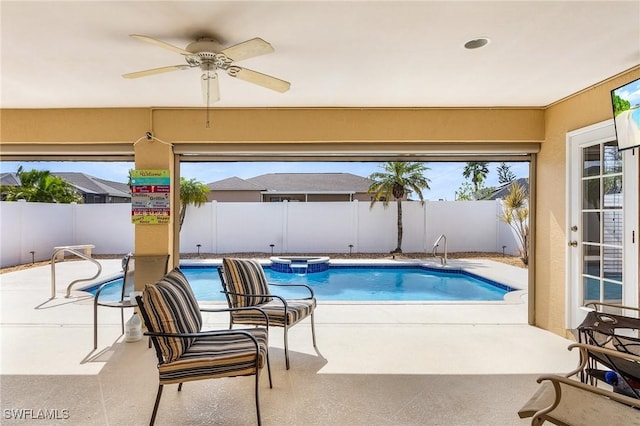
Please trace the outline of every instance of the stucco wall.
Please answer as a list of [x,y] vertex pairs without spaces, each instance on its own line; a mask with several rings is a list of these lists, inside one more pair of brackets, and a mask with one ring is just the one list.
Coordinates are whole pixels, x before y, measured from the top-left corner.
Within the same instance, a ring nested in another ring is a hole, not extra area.
[[537,181],[538,185],[536,233],[536,250],[535,273],[536,277],[535,318],[536,325],[562,335],[566,334],[565,319],[566,267],[565,263],[568,238],[566,227],[566,137],[568,132],[612,118],[610,95],[612,89],[632,80],[640,77],[640,68],[585,91],[577,95],[549,107],[545,116],[545,139],[538,157]]

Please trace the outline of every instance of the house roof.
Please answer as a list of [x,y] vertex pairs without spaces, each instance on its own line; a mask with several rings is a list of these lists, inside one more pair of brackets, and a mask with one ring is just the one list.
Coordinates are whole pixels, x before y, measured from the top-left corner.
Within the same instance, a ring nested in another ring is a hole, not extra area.
[[485,198],[486,200],[490,200],[503,199],[509,194],[510,190],[510,186],[514,183],[518,183],[524,189],[527,194],[529,193],[529,187],[528,178],[520,178],[514,181],[504,184],[496,189],[491,195]]
[[347,192],[366,192],[373,181],[367,178],[347,173],[270,173],[250,178],[246,180],[269,191],[302,193],[307,192],[322,192],[326,193]]
[[[119,197],[130,198],[130,193],[129,186],[125,183],[115,182],[103,179],[97,178],[93,176],[78,172],[51,172],[51,175],[59,177],[70,183],[78,190],[86,194],[98,194]],[[13,172],[8,172],[0,174],[0,182],[2,185],[17,186],[21,184],[17,174]]]
[[264,189],[253,183],[235,176],[228,178],[210,183],[206,186],[212,191],[260,191]]
[[77,172],[51,172],[51,174],[62,178],[70,183],[80,191],[87,194],[103,194],[113,196],[130,198],[129,188],[127,184],[115,182],[97,178],[88,174]]
[[4,173],[0,173],[0,185],[15,186],[21,185],[20,184],[20,182],[15,173],[11,172],[2,172]]

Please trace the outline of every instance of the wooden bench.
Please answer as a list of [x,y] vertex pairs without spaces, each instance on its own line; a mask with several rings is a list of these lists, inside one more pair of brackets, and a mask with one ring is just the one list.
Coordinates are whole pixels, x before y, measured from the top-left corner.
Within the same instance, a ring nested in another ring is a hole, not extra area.
[[532,418],[531,425],[540,425],[547,421],[557,425],[640,425],[640,399],[633,398],[608,390],[610,386],[602,383],[593,385],[581,382],[576,378],[580,373],[584,373],[590,357],[590,353],[596,353],[640,363],[640,357],[605,348],[582,344],[571,344],[569,350],[576,348],[581,351],[580,364],[577,369],[565,375],[541,375],[536,381],[542,384],[537,391],[518,412],[520,418]]

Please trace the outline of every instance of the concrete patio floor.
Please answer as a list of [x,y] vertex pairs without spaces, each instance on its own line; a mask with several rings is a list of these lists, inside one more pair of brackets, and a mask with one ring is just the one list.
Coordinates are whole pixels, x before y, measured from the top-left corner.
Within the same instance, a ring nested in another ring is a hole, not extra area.
[[[265,371],[261,376],[260,395],[263,425],[519,425],[529,423],[517,417],[517,411],[538,387],[535,380],[539,374],[568,372],[577,365],[577,355],[566,350],[571,341],[527,324],[526,291],[521,291],[504,303],[319,303],[316,313],[318,352],[312,346],[309,320],[290,329],[291,370],[285,370],[282,329],[275,328],[270,331],[270,351],[274,389],[269,389]],[[136,425],[148,424],[158,384],[155,351],[147,348],[147,340],[126,344],[120,335],[120,318],[118,309],[100,308],[98,351],[93,351],[93,300],[80,297],[66,299],[63,292],[68,282],[84,274],[91,275],[95,268],[87,262],[63,262],[56,265],[57,284],[56,297],[50,300],[50,266],[32,268],[0,275],[0,405],[3,424]],[[176,385],[165,386],[156,425],[255,425],[253,378],[244,377],[186,383],[179,394]],[[489,261],[458,260],[456,264],[488,277],[499,276],[502,283],[526,289],[526,270]],[[229,322],[225,314],[205,314],[206,328],[225,328]],[[120,260],[102,260],[103,278],[120,272]],[[34,418],[42,414],[58,418],[44,420]]]

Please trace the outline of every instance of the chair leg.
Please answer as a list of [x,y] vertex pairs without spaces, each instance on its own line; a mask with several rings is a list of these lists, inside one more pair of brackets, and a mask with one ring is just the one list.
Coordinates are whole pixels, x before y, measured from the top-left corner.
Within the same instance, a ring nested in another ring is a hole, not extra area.
[[269,387],[272,388],[272,381],[270,364],[269,351],[267,346],[266,356],[266,360],[268,373],[269,383]]
[[163,386],[161,383],[158,388],[158,390],[152,415],[150,422],[150,426],[153,426],[155,421],[156,416],[160,400],[162,394]]
[[125,333],[125,328],[124,313],[124,309],[120,309],[121,313],[121,335],[124,335]]
[[178,391],[181,391],[182,390],[182,386],[183,384],[184,383],[180,382],[178,387]]
[[97,331],[98,333],[97,326],[97,320],[98,322],[97,315],[98,315],[97,311],[98,307],[94,300],[94,322],[93,327],[94,341],[94,345],[93,349],[96,350],[97,348]]
[[313,347],[317,349],[316,341],[315,326],[314,318],[314,314],[312,311],[311,316],[311,327],[312,333]]
[[257,420],[258,426],[261,426],[260,403],[259,405],[259,374],[258,359],[256,356],[256,364],[255,369],[256,367],[255,378],[255,400],[256,406]]
[[288,327],[286,323],[284,326],[284,348],[285,352],[286,370],[290,369],[289,353],[288,348]]

